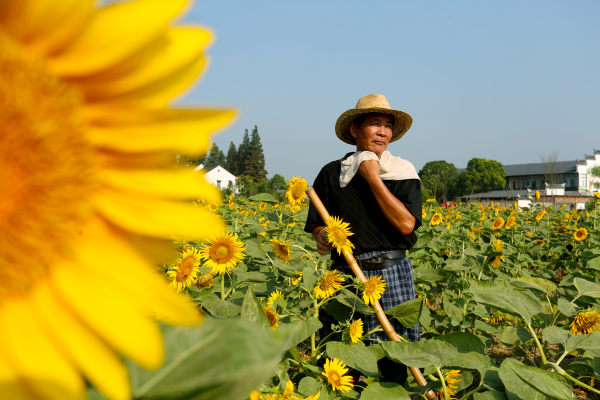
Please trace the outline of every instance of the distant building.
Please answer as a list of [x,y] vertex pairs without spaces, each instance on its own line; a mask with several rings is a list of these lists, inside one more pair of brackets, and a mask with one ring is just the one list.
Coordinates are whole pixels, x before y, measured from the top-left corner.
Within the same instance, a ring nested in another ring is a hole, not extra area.
[[584,160],[559,161],[552,163],[539,163],[504,165],[506,185],[502,187],[497,187],[489,192],[463,196],[466,201],[479,201],[484,202],[495,201],[508,202],[518,201],[519,206],[529,206],[528,195],[534,194],[536,190],[540,192],[540,198],[534,204],[547,205],[559,205],[566,204],[571,209],[583,209],[585,203],[594,192],[594,183],[600,182],[600,178],[594,178],[588,172],[589,168],[600,164],[600,150],[594,150],[594,155],[585,155]]
[[195,171],[204,171],[204,178],[210,183],[220,189],[230,188],[236,193],[238,193],[237,184],[237,177],[232,174],[224,168],[219,165],[206,167],[202,163],[195,168]]

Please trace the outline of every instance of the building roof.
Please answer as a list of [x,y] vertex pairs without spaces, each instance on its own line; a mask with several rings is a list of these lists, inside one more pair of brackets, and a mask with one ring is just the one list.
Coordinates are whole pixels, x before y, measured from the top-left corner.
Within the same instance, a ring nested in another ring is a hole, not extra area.
[[208,172],[220,166],[218,165],[213,165],[215,166],[210,166],[206,167],[206,165],[204,168],[206,172]]
[[[507,176],[537,175],[542,175],[550,173],[549,169],[544,168],[545,163],[531,163],[529,164],[521,164],[505,165],[504,168]],[[554,174],[577,173],[577,164],[575,160],[570,161],[557,161],[554,166]]]
[[514,198],[515,199],[519,197],[527,197],[527,189],[523,190],[496,190],[488,192],[480,193],[476,193],[472,195],[462,196],[460,197],[469,199],[486,198],[494,199],[497,198],[510,199]]

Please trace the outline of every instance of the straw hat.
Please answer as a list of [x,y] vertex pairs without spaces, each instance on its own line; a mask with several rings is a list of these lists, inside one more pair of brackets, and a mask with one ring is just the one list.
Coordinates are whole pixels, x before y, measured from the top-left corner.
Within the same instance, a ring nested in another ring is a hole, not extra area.
[[411,116],[403,111],[391,109],[390,105],[383,95],[376,94],[372,94],[360,98],[355,108],[344,112],[338,119],[336,123],[335,130],[338,138],[348,144],[355,145],[356,141],[352,135],[349,128],[351,122],[362,114],[371,113],[385,113],[394,116],[394,125],[392,129],[393,134],[390,143],[400,139],[408,130],[411,126],[412,122]]

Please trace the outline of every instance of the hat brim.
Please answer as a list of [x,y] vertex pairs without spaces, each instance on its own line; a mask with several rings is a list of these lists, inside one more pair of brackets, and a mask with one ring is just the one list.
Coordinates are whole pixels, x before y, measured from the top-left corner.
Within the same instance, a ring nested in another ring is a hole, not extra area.
[[403,111],[386,108],[363,108],[359,109],[350,109],[343,113],[337,120],[335,128],[336,134],[341,141],[352,145],[356,145],[356,140],[352,135],[349,128],[351,122],[361,115],[369,113],[380,113],[389,114],[394,117],[394,125],[392,128],[392,136],[390,143],[399,139],[408,131],[412,124],[412,117]]

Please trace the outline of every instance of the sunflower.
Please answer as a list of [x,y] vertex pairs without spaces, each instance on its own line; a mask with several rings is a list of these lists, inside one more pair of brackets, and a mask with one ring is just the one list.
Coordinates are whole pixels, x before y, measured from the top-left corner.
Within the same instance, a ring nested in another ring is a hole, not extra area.
[[272,330],[275,330],[278,326],[279,317],[277,315],[275,311],[268,307],[263,307],[263,310],[268,320]]
[[211,202],[205,207],[209,210],[214,212],[218,211],[219,207],[217,203]]
[[573,236],[576,241],[582,241],[586,239],[588,235],[586,228],[579,228],[574,232]]
[[282,297],[282,293],[278,290],[274,291],[276,292],[271,293],[267,301],[267,304],[268,308],[272,308],[274,301]]
[[518,203],[515,201],[513,205],[514,206],[514,210],[517,211],[518,211]]
[[491,263],[492,266],[497,269],[498,268],[499,268],[500,263],[504,260],[504,256],[500,255],[501,256],[495,256],[494,260]]
[[478,228],[473,228],[473,234],[481,234],[483,230],[484,229]]
[[363,320],[359,319],[354,321],[350,324],[349,331],[350,339],[352,344],[354,344],[358,342],[358,341],[362,339],[364,333],[363,326]]
[[343,393],[349,391],[353,389],[353,378],[350,376],[343,376],[348,370],[345,365],[342,361],[335,358],[332,360],[328,358],[325,363],[324,368],[324,372],[322,373],[326,378],[328,382],[334,390],[338,390]]
[[296,285],[299,284],[302,279],[302,272],[299,272],[297,276],[296,277],[291,279],[291,283],[292,285]]
[[266,208],[268,204],[264,202],[261,202],[259,205],[259,209],[262,211],[264,211]]
[[451,228],[451,224],[449,223],[446,224],[446,229],[450,230],[449,229]]
[[430,223],[432,226],[436,226],[442,223],[443,222],[443,218],[441,214],[439,213],[435,213],[432,217],[430,221]]
[[231,209],[232,208],[234,204],[233,199],[234,201],[234,193],[231,193],[228,199],[228,207]]
[[546,212],[546,210],[543,210],[537,214],[535,218],[538,222],[542,219]]
[[292,381],[288,380],[285,388],[282,394],[273,393],[261,394],[255,390],[251,392],[249,396],[250,400],[318,400],[320,396],[320,391],[308,397],[302,397],[297,395],[293,393],[294,389],[294,385]]
[[510,216],[509,218],[508,216],[505,227],[507,229],[516,228],[516,217],[514,216]]
[[191,248],[183,253],[173,269],[168,272],[168,277],[171,281],[171,286],[176,288],[177,291],[182,291],[191,286],[196,281],[199,271],[200,257],[196,248]]
[[500,218],[495,219],[492,224],[492,229],[494,230],[501,229],[504,225],[505,222],[503,218],[502,217],[498,217]]
[[540,199],[540,195],[539,191],[536,190],[535,194],[535,198],[538,199]]
[[214,275],[218,274],[223,275],[232,268],[236,268],[237,264],[243,260],[244,256],[244,243],[237,240],[238,236],[230,232],[223,232],[216,235],[205,244],[202,247],[200,255],[201,259],[205,260],[205,267],[211,268]]
[[428,214],[424,211],[426,210],[422,210],[422,218],[425,218],[427,215]]
[[[186,1],[132,1],[101,7],[90,1],[3,0],[0,15],[0,124],[2,131],[0,138],[0,282],[0,322],[3,334],[0,351],[3,379],[3,398],[31,397],[68,399],[84,397],[87,380],[108,398],[129,398],[130,392],[127,373],[118,353],[147,368],[158,368],[164,359],[160,330],[151,315],[159,314],[166,323],[196,325],[201,319],[195,305],[173,291],[155,271],[155,263],[172,261],[175,256],[167,238],[172,234],[200,241],[224,227],[219,218],[183,199],[202,198],[218,202],[221,194],[199,175],[176,164],[175,154],[201,154],[207,150],[210,133],[231,121],[235,114],[233,110],[167,109],[172,100],[188,88],[207,66],[203,52],[213,36],[206,29],[172,27],[171,21],[186,7]],[[90,282],[94,287],[94,296],[88,295]]]
[[585,334],[589,334],[595,331],[600,331],[600,315],[598,312],[591,310],[582,311],[575,315],[570,325],[569,331],[574,335]]
[[493,245],[496,252],[501,252],[504,248],[504,244],[501,240],[497,239],[498,240],[494,240],[492,244]]
[[347,251],[351,253],[354,246],[348,238],[350,236],[355,234],[350,232],[349,223],[343,222],[341,218],[331,216],[328,220],[326,224],[325,232],[327,233],[327,238],[330,243],[335,247],[339,254],[345,251]]
[[194,284],[196,287],[201,288],[208,288],[212,286],[213,284],[213,278],[214,276],[211,270],[198,278]]
[[286,199],[287,199],[289,204],[293,206],[300,204],[303,202],[306,196],[305,190],[307,189],[307,184],[306,180],[302,177],[293,177],[289,184],[288,188],[285,194]]
[[330,297],[334,295],[336,291],[342,287],[341,283],[342,283],[346,280],[338,275],[341,274],[337,271],[328,271],[325,275],[321,281],[316,286],[313,291],[317,298],[324,299]]
[[373,304],[380,299],[385,290],[386,283],[381,276],[373,276],[364,283],[363,298],[364,302],[368,305],[369,303]]
[[273,252],[277,257],[281,259],[286,263],[291,259],[291,247],[289,242],[284,242],[274,238],[269,241],[269,243]]
[[568,226],[558,226],[557,229],[557,233],[564,233],[568,231],[569,230]]
[[596,191],[594,191],[594,195],[595,197],[600,199],[600,192]]
[[[452,370],[446,374],[445,377],[446,386],[448,394],[451,396],[455,394],[458,387],[456,384],[462,380],[461,370]],[[445,398],[443,390],[437,391],[438,400],[444,400]]]

